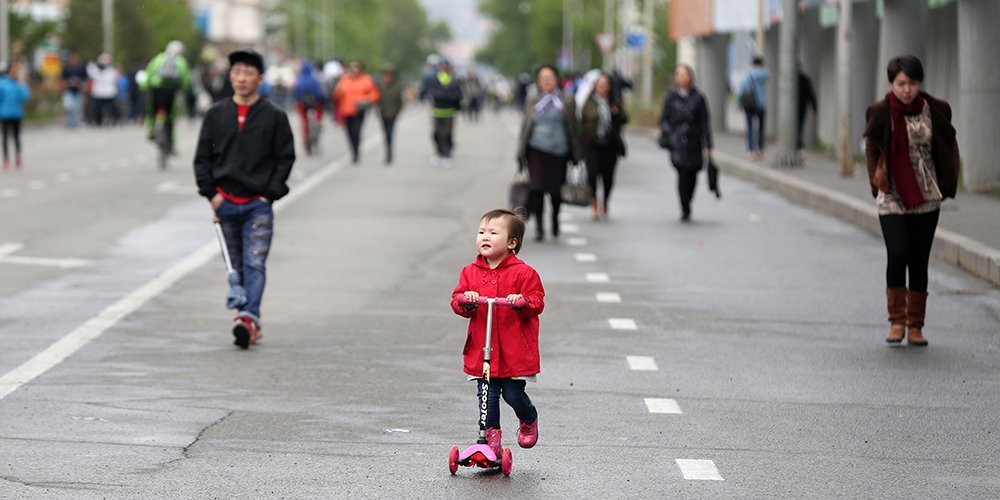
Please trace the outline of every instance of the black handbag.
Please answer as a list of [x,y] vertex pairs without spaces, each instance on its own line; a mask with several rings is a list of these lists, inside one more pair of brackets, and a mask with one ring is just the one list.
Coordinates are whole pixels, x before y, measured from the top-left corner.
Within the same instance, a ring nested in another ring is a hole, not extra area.
[[589,206],[592,200],[592,193],[587,182],[587,176],[584,165],[580,164],[572,167],[567,177],[567,181],[561,186],[560,193],[563,203],[580,206]]
[[721,199],[721,192],[719,188],[719,170],[717,165],[712,157],[708,157],[707,166],[707,173],[709,190],[714,193],[717,199]]
[[530,180],[527,169],[522,165],[519,164],[518,168],[510,185],[509,194],[509,200],[510,208],[515,211],[519,208],[526,208],[529,202],[530,192]]

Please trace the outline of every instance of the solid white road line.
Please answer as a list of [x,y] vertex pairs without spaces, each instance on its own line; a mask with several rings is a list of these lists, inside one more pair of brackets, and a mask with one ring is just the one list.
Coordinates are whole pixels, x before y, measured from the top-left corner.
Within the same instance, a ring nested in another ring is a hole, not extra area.
[[609,318],[607,321],[611,328],[617,330],[637,330],[637,326],[635,321],[630,318]]
[[721,481],[725,480],[721,476],[716,466],[712,460],[692,459],[677,459],[675,460],[683,475],[684,479],[691,480],[706,480]]
[[32,265],[37,266],[57,267],[64,269],[69,269],[86,267],[94,265],[93,261],[81,259],[68,258],[64,259],[5,255],[0,258],[0,263],[7,264]]
[[610,282],[610,276],[606,273],[586,273],[585,277],[587,282],[596,283],[606,283]]
[[578,247],[587,246],[587,239],[579,237],[572,237],[567,239],[567,243],[569,246]]
[[645,402],[649,413],[668,414],[683,414],[679,406],[675,400],[667,398],[645,398]]
[[561,227],[561,231],[568,234],[574,234],[579,232],[579,226],[578,226],[574,224],[563,224]]
[[597,301],[603,303],[621,303],[622,301],[620,294],[613,292],[597,292],[596,297]]
[[584,263],[592,263],[598,260],[596,255],[592,253],[577,253],[573,256],[577,262]]
[[[218,254],[218,243],[213,239],[150,281],[129,293],[32,358],[0,378],[0,399],[4,398],[22,386],[56,366],[102,334],[124,318],[189,274],[204,265]],[[294,191],[274,204],[274,211],[279,212],[307,194],[347,164],[347,157],[332,162],[304,181],[296,185]],[[380,144],[381,137],[377,136],[365,141],[364,148],[369,149],[374,145]],[[128,158],[120,158],[118,162],[127,164]]]
[[645,356],[627,356],[626,358],[631,370],[636,371],[658,371],[658,367],[653,357]]

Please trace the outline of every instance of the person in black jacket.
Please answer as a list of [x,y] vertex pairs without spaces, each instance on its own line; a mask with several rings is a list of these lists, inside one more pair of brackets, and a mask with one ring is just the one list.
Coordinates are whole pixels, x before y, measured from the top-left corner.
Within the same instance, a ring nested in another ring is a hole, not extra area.
[[802,150],[804,146],[803,135],[807,111],[811,108],[813,118],[817,112],[817,98],[812,81],[801,68],[801,64],[798,64],[798,85],[797,130],[797,149]]
[[461,106],[462,94],[461,84],[452,72],[452,67],[448,59],[442,59],[439,64],[439,70],[434,78],[429,80],[426,90],[432,101],[433,135],[436,151],[434,162],[442,165],[448,169],[452,166],[451,161],[452,151],[454,147],[453,134],[454,118]]
[[704,156],[710,157],[713,144],[707,102],[704,96],[694,87],[693,72],[689,66],[681,64],[677,67],[674,74],[675,87],[666,96],[660,118],[661,132],[666,137],[672,163],[678,174],[678,189],[682,211],[681,221],[686,222],[691,219],[691,202],[693,198],[698,173],[701,169],[704,161]]
[[233,328],[235,344],[245,349],[260,339],[260,309],[265,281],[265,263],[270,247],[273,230],[273,213],[271,204],[289,193],[287,183],[295,158],[293,137],[287,114],[259,95],[258,87],[263,81],[263,59],[259,53],[249,49],[229,54],[230,74],[234,95],[213,105],[205,115],[194,160],[194,170],[199,193],[209,199],[222,228],[234,269],[238,272],[247,291],[248,303],[239,307]]

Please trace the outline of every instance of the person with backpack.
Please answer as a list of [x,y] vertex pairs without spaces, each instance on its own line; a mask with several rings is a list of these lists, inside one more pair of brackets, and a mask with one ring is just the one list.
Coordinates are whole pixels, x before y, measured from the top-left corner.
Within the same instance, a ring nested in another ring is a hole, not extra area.
[[769,77],[768,71],[765,67],[763,57],[755,56],[752,61],[752,66],[741,82],[738,94],[740,107],[745,111],[747,123],[746,133],[747,141],[747,159],[755,160],[762,159],[765,139],[766,84]]
[[[303,59],[301,69],[293,90],[296,108],[301,120],[303,142],[306,148],[307,152],[311,153],[312,147],[310,136],[310,126],[319,127],[322,120],[324,94],[320,82],[316,77],[312,63],[307,59]],[[309,116],[311,110],[316,118],[311,126]],[[318,137],[318,129],[315,136]]]
[[188,88],[192,82],[188,63],[183,55],[184,47],[182,42],[175,40],[168,43],[164,51],[153,58],[146,68],[146,77],[143,88],[149,91],[149,112],[146,117],[146,125],[149,130],[148,138],[153,141],[155,121],[158,110],[164,110],[166,114],[165,125],[173,149],[174,143],[173,125],[174,117],[174,102],[178,91]]

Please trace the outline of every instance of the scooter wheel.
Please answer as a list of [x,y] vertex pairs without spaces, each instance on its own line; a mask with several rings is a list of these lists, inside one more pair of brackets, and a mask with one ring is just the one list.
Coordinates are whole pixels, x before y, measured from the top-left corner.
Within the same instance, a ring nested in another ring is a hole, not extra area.
[[459,450],[457,446],[453,446],[450,451],[449,456],[449,470],[452,475],[456,474],[458,468],[458,464]]
[[512,454],[509,448],[503,450],[502,454],[501,469],[504,476],[509,477],[512,471],[513,465],[513,461]]

